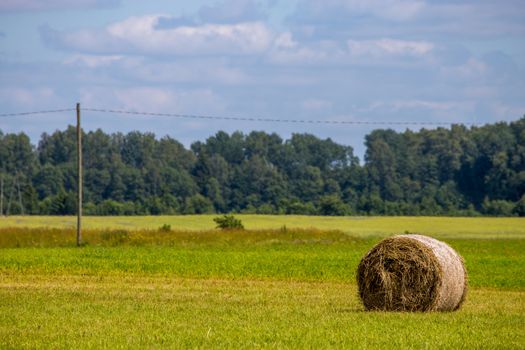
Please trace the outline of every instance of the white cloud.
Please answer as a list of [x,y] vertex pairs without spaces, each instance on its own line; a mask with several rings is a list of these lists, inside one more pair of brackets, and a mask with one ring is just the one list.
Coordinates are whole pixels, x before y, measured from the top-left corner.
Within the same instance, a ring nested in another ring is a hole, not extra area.
[[336,41],[325,40],[306,44],[301,44],[294,40],[290,32],[285,32],[277,37],[272,48],[268,53],[268,60],[273,63],[282,64],[297,64],[302,65],[323,64],[343,61],[347,54]]
[[78,65],[85,66],[91,68],[103,67],[110,65],[115,62],[121,61],[125,57],[118,55],[103,56],[87,55],[75,55],[68,58],[63,63],[70,65]]
[[45,27],[42,31],[43,37],[47,42],[60,48],[70,49],[85,52],[110,54],[133,53],[148,55],[217,55],[235,55],[256,54],[265,51],[272,43],[273,35],[269,28],[261,22],[251,22],[232,24],[205,24],[197,26],[183,26],[162,29],[158,28],[159,19],[167,17],[162,15],[147,15],[136,17],[131,17],[123,21],[115,23],[100,31],[85,30],[71,33],[58,32]]
[[279,47],[271,51],[268,56],[270,62],[280,64],[298,64],[302,65],[304,64],[308,65],[315,64],[326,64],[332,62],[341,61],[345,54],[343,51],[335,49],[321,48],[302,46],[298,46],[286,49]]
[[[173,27],[159,26],[159,22],[169,18],[164,15],[146,15],[137,17],[131,17],[119,22],[114,23],[101,30],[84,30],[68,33],[46,28],[41,29],[43,39],[51,46],[85,53],[78,60],[89,66],[96,66],[110,63],[123,55],[132,54],[147,56],[171,55],[176,56],[224,56],[230,60],[236,56],[257,55],[265,57],[268,62],[283,64],[308,64],[333,63],[350,64],[360,60],[366,63],[368,59],[380,60],[384,57],[422,57],[428,54],[434,49],[434,45],[427,41],[416,41],[387,38],[360,40],[351,39],[346,41],[322,40],[300,43],[288,30],[277,34],[262,22],[247,22],[232,24],[222,24],[180,25]],[[100,59],[90,58],[90,55],[101,55],[105,57]]]
[[488,69],[487,65],[483,62],[475,58],[471,57],[464,63],[460,65],[452,66],[443,66],[441,69],[441,73],[444,79],[446,79],[449,81],[456,81],[459,79],[463,81],[478,81],[485,78]]
[[294,48],[298,46],[298,44],[293,38],[291,33],[290,32],[286,32],[281,34],[276,38],[274,42],[274,46],[277,48],[290,49]]
[[365,40],[361,41],[351,40],[347,41],[348,48],[351,54],[360,56],[363,55],[379,56],[390,55],[406,55],[419,56],[427,54],[434,48],[432,43],[424,41],[409,41],[384,38],[377,40]]
[[396,57],[401,60],[406,57],[421,58],[431,53],[434,48],[432,43],[425,41],[410,41],[385,38],[374,40],[347,40],[345,46],[333,41],[328,40],[301,45],[296,42],[288,35],[282,34],[276,41],[274,47],[269,56],[271,62],[283,64],[329,64],[333,63],[344,64],[367,63],[374,64],[393,63],[392,58]]
[[425,100],[400,100],[392,102],[388,105],[395,110],[416,109],[423,109],[437,111],[448,111],[453,110],[458,108],[458,103],[454,102],[440,102]]

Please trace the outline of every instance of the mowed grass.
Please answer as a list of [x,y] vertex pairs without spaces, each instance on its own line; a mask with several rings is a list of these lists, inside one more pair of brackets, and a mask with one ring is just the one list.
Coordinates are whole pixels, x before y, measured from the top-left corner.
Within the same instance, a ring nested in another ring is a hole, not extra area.
[[523,349],[524,300],[521,291],[473,290],[461,311],[453,313],[398,313],[364,312],[357,300],[355,284],[328,282],[264,281],[237,279],[232,280],[163,278],[64,276],[55,277],[19,276],[4,279],[1,284],[0,313],[2,317],[0,332],[4,348],[193,348],[270,348],[403,349],[441,348],[458,349]]
[[[464,256],[469,273],[470,290],[467,301],[459,312],[447,313],[399,313],[365,312],[359,302],[355,280],[355,270],[362,255],[384,236],[406,231],[428,233],[436,227],[413,228],[423,224],[422,218],[390,218],[398,231],[385,229],[389,218],[371,218],[366,233],[354,234],[346,230],[326,230],[333,222],[317,226],[323,229],[293,229],[293,227],[317,227],[303,216],[301,225],[280,222],[264,229],[234,232],[186,230],[163,232],[156,229],[167,222],[166,217],[134,218],[150,225],[140,230],[85,229],[84,236],[87,246],[74,248],[74,231],[58,224],[56,229],[0,228],[0,272],[0,348],[293,348],[420,349],[424,348],[525,349],[525,235],[522,221],[505,219],[488,219],[485,226],[500,227],[496,233],[473,229],[458,218],[441,218],[442,238]],[[271,222],[272,217],[260,217],[259,222]],[[203,215],[202,221],[214,218]],[[403,227],[401,219],[410,224]]]

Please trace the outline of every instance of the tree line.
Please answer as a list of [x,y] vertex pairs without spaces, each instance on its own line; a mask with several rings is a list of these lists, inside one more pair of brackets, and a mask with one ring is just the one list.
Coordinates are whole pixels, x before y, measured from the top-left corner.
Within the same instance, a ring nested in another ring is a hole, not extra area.
[[[365,137],[366,152],[362,166],[350,147],[309,134],[294,134],[286,141],[276,134],[254,131],[248,134],[219,132],[202,142],[194,142],[188,150],[179,141],[167,136],[159,139],[152,133],[136,132],[107,134],[100,130],[83,133],[84,177],[84,212],[89,215],[153,215],[168,214],[239,213],[324,215],[463,215],[525,216],[525,117],[509,124],[504,122],[471,128],[460,125],[429,130],[412,131],[374,130]],[[19,214],[64,215],[76,213],[76,129],[71,126],[64,130],[42,135],[37,145],[32,145],[27,134],[0,133],[0,211],[4,214]]]

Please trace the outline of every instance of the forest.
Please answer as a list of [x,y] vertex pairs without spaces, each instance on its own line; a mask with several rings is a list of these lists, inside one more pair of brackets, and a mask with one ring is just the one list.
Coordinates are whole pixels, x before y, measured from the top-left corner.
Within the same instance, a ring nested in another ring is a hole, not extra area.
[[[188,150],[176,140],[167,136],[160,138],[149,132],[109,133],[99,130],[83,133],[84,197],[84,213],[88,215],[142,215],[224,213],[295,214],[310,215],[372,215],[525,216],[525,117],[510,123],[503,122],[476,127],[453,125],[449,128],[425,129],[414,131],[374,130],[365,137],[366,153],[362,162],[354,155],[352,147],[308,134],[294,134],[287,141],[274,133],[255,131],[248,134],[219,132],[202,142],[194,142]],[[76,213],[76,129],[70,125],[66,130],[43,134],[35,146],[26,134],[0,133],[0,214],[68,215]]]

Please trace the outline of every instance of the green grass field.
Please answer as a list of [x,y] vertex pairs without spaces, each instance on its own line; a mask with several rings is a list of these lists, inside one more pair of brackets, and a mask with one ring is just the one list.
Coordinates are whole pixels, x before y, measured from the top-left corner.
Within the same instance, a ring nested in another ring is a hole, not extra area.
[[[234,215],[240,218],[247,230],[272,229],[279,229],[285,226],[289,228],[314,228],[322,230],[338,230],[357,237],[381,237],[406,231],[423,233],[442,238],[525,238],[525,218],[483,218],[461,217],[457,218],[439,217],[343,217],[256,215]],[[165,224],[171,225],[174,230],[189,230],[198,231],[214,229],[215,225],[212,219],[218,215],[188,215],[186,216],[136,216],[98,217],[88,216],[83,218],[83,227],[89,229],[116,229],[133,230],[156,229]],[[76,217],[52,216],[12,216],[5,218],[0,218],[0,229],[10,227],[37,228],[45,227],[54,228],[74,228],[76,224]]]
[[[213,229],[213,216],[190,216],[186,217],[140,217],[86,218],[84,237],[87,244],[79,249],[74,246],[73,218],[24,217],[0,218],[0,348],[314,348],[389,349],[412,348],[525,349],[525,220],[502,218],[342,218],[263,216],[240,216],[249,232],[224,232]],[[361,256],[383,237],[406,231],[424,233],[443,239],[464,256],[468,268],[470,288],[467,300],[460,311],[449,313],[401,313],[365,312],[358,299],[354,273]],[[170,224],[177,231],[163,232],[156,230],[164,224]]]

